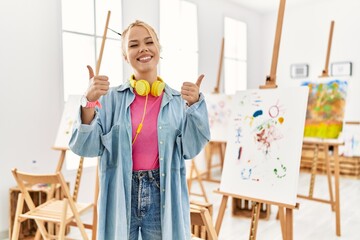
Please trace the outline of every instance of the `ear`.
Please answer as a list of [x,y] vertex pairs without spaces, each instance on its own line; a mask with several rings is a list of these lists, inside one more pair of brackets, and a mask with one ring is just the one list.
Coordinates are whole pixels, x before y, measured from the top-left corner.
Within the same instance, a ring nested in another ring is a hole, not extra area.
[[124,60],[127,62],[129,62],[126,55],[123,55]]

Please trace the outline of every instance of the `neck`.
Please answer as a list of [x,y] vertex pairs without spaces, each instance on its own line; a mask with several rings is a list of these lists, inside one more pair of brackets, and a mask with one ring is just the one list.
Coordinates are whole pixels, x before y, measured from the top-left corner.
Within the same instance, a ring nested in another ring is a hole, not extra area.
[[151,84],[156,81],[158,76],[157,77],[157,72],[155,71],[156,72],[146,73],[141,73],[135,72],[134,74],[135,80],[145,80],[149,82]]

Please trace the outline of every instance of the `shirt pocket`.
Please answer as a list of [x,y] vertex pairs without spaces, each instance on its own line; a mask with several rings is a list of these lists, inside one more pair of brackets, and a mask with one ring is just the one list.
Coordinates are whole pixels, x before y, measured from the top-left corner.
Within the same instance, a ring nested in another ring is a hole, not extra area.
[[104,152],[101,159],[100,165],[102,166],[102,170],[105,170],[110,168],[114,168],[118,166],[119,156],[120,146],[119,142],[120,144],[121,127],[118,125],[114,125],[109,132],[101,137],[102,142],[105,148]]

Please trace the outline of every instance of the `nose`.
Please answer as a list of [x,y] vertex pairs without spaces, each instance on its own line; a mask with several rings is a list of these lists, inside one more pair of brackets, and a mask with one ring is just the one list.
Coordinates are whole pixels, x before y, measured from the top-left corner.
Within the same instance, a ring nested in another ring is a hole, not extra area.
[[139,51],[139,53],[146,52],[148,52],[148,50],[145,46],[143,49],[142,47]]

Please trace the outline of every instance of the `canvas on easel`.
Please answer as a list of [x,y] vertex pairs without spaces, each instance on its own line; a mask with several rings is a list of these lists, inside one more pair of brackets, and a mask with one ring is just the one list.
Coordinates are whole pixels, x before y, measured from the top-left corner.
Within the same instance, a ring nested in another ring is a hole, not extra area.
[[58,130],[54,146],[54,148],[63,149],[68,149],[68,145],[72,134],[73,125],[77,117],[78,111],[79,113],[81,95],[70,95],[64,106],[64,108],[62,116]]
[[330,138],[337,138],[342,130],[343,124],[345,104],[346,104],[346,98],[348,86],[348,79],[328,78],[322,78],[315,80],[309,80],[302,83],[303,86],[309,86],[309,94],[305,127],[305,131],[304,133],[305,137]]
[[223,130],[228,126],[228,125],[231,114],[231,107],[232,96],[224,94],[216,93],[211,94],[206,94],[206,100],[208,108],[209,122],[210,129],[211,135],[211,141],[226,142],[227,138],[227,132]]
[[223,171],[221,179],[220,191],[235,194],[248,199],[260,199],[264,201],[294,206],[296,205],[298,180],[306,110],[308,93],[308,87],[298,87],[294,88],[272,89],[258,89],[239,92],[233,96],[232,107],[232,114],[229,126],[228,138]]

